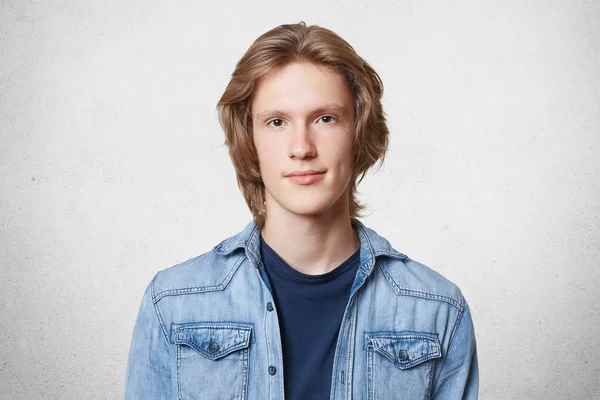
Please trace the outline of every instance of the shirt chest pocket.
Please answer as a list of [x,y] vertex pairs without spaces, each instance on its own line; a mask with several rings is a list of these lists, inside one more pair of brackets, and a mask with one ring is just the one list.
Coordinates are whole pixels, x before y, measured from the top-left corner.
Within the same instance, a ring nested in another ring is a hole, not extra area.
[[176,347],[178,400],[204,399],[209,398],[213,399],[242,400],[247,398],[250,342],[253,324],[224,322],[201,322],[197,323],[172,324],[172,341]]
[[365,334],[365,348],[367,352],[368,400],[381,399],[428,399],[430,395],[433,375],[434,360],[441,357],[441,349],[437,334],[431,333],[400,331],[402,332],[374,332]]

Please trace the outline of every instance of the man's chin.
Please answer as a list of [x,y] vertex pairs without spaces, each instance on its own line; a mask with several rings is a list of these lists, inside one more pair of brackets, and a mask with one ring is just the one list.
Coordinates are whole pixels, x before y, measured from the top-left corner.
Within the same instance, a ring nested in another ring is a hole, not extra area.
[[290,207],[290,211],[299,216],[313,217],[324,216],[329,213],[334,213],[333,209],[330,204],[325,205],[321,204],[303,204],[303,205],[291,208]]

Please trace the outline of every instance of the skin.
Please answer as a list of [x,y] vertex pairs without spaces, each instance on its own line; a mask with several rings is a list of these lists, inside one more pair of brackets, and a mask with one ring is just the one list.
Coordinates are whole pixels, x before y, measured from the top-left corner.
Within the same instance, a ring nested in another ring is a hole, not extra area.
[[[266,218],[262,233],[264,239],[291,267],[305,274],[316,275],[331,271],[352,255],[360,246],[358,235],[351,225],[348,200],[351,176],[354,134],[354,120],[352,95],[343,77],[337,73],[325,67],[303,62],[290,64],[273,70],[259,81],[251,106],[253,121],[253,138],[258,154],[260,169],[265,187],[266,201]],[[309,185],[298,185],[285,176],[295,170],[311,170],[326,171],[322,180]]]

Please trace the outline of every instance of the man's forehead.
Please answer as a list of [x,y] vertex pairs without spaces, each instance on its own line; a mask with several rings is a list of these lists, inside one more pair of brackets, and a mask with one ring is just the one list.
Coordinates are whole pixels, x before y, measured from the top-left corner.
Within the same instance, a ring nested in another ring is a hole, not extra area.
[[277,67],[256,81],[251,98],[251,103],[259,108],[270,109],[301,106],[301,108],[320,107],[330,103],[336,103],[343,106],[350,100],[352,96],[346,81],[343,76],[326,67],[304,62],[292,63],[283,66]]

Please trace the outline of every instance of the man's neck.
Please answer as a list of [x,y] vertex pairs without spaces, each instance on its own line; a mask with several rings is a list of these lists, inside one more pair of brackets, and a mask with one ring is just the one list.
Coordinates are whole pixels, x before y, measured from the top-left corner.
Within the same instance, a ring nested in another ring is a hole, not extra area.
[[315,216],[298,215],[279,209],[274,211],[267,218],[261,232],[263,238],[288,265],[302,273],[312,275],[324,274],[336,268],[352,255],[360,246],[358,234],[352,226],[349,213],[325,213]]

